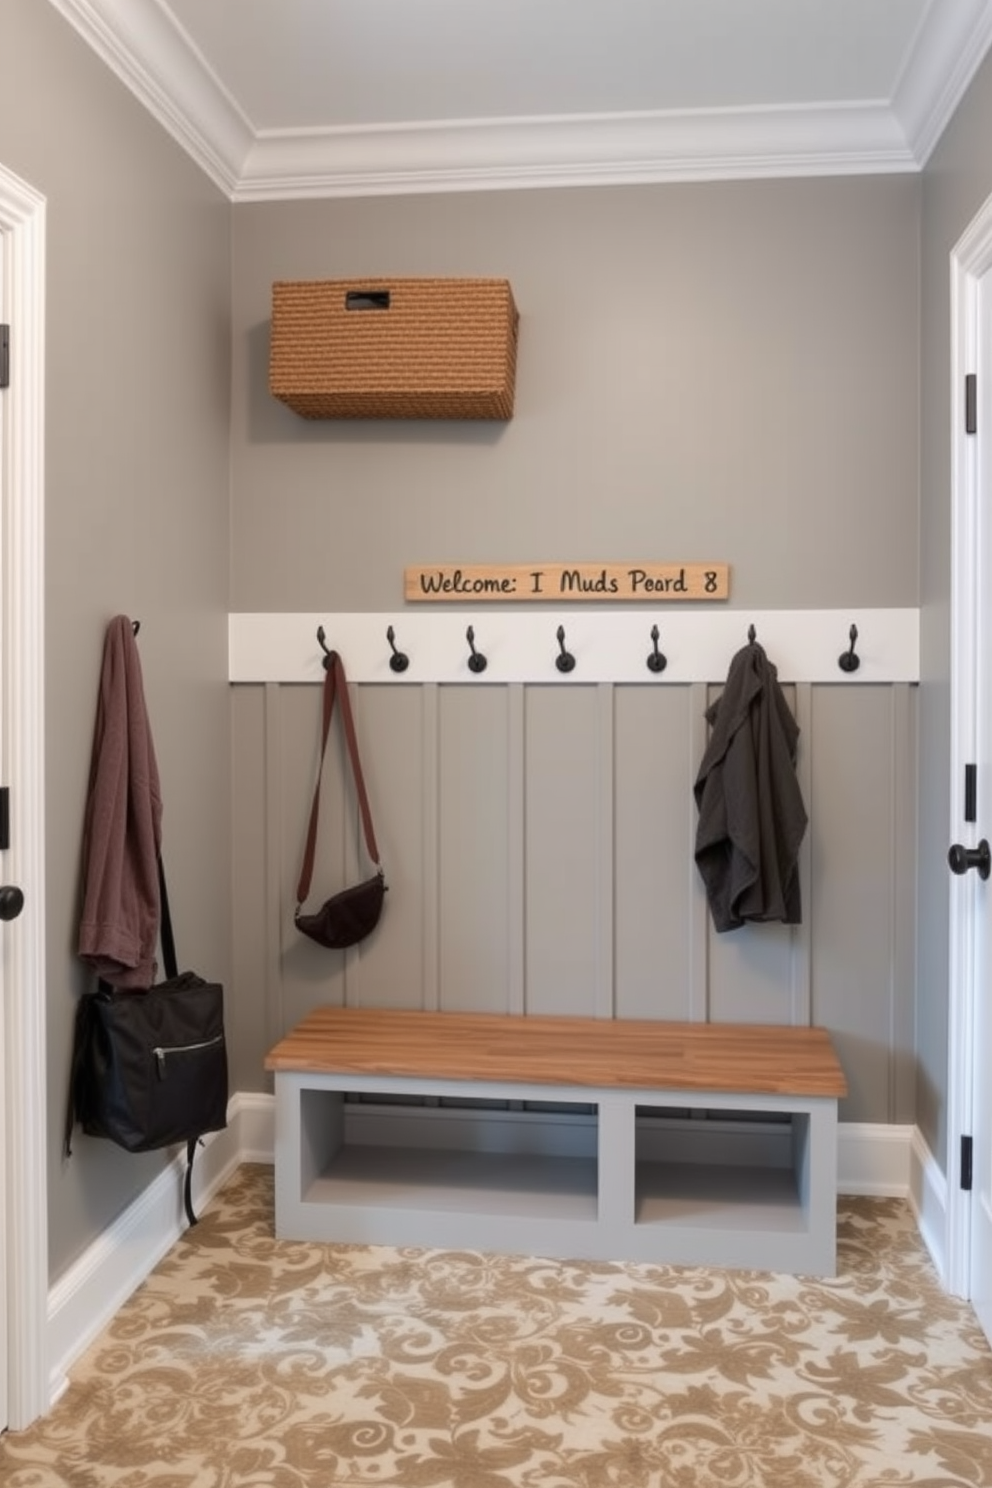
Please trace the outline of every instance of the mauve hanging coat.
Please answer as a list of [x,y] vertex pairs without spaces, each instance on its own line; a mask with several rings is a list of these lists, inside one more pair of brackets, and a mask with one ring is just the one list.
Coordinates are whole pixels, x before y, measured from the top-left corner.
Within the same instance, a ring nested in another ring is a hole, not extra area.
[[105,637],[84,826],[83,857],[83,899],[78,944],[79,956],[104,980],[116,988],[149,987],[155,979],[160,913],[158,858],[161,847],[162,805],[158,770],[144,695],[140,661],[131,621],[124,615],[110,621]]
[[716,930],[728,931],[747,922],[778,921],[796,925],[802,918],[797,856],[808,821],[795,771],[799,729],[778,683],[777,671],[758,642],[750,642],[732,658],[723,694],[705,713],[713,729],[693,788],[698,810],[695,859],[705,886]]

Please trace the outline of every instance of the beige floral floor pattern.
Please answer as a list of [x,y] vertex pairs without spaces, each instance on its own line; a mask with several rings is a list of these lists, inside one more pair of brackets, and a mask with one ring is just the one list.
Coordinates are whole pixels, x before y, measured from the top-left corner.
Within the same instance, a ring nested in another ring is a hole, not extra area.
[[457,1251],[278,1242],[273,1237],[272,1169],[243,1166],[76,1365],[68,1389],[45,1420],[0,1440],[0,1482],[7,1488],[636,1488],[987,1488],[992,1484],[992,1356],[969,1307],[941,1292],[907,1206],[896,1199],[841,1199],[839,1219],[839,1276],[831,1280],[643,1264],[564,1262]]

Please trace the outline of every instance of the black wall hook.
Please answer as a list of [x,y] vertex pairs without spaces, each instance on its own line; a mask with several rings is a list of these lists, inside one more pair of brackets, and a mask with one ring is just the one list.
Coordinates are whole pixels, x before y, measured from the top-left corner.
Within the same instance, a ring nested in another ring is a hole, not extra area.
[[659,633],[658,625],[654,625],[651,630],[650,635],[653,645],[653,651],[648,655],[646,664],[649,670],[656,674],[662,672],[668,663],[665,655],[658,650]]
[[392,652],[389,663],[391,670],[397,673],[405,672],[409,664],[409,657],[398,650],[395,644],[395,634],[394,629],[391,624],[387,629],[386,636]]
[[466,638],[471,652],[468,662],[468,667],[473,673],[478,674],[484,671],[487,665],[487,659],[485,655],[477,651],[474,644],[475,635],[473,626],[469,625],[466,632]]
[[747,636],[748,636],[748,644],[754,644],[756,640],[756,629],[753,623],[749,625]]
[[131,622],[132,633],[135,637],[139,634],[141,624],[140,620],[135,620]]
[[560,649],[560,653],[555,662],[557,669],[563,673],[567,673],[575,668],[575,657],[565,649],[565,633],[563,625],[559,625],[556,635]]
[[860,660],[855,650],[858,634],[856,624],[851,624],[849,635],[850,645],[848,651],[841,654],[838,659],[838,666],[846,673],[852,673],[859,669]]
[[333,653],[327,646],[325,632],[322,625],[317,627],[316,637],[324,654],[322,665],[325,670],[330,670],[333,664]]

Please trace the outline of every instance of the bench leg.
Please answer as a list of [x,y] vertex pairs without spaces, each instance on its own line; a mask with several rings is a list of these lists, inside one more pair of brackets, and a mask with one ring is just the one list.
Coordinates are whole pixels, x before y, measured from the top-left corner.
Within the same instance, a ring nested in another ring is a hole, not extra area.
[[631,1096],[611,1096],[603,1094],[599,1097],[598,1112],[598,1222],[604,1237],[616,1233],[617,1256],[623,1254],[624,1240],[634,1222],[636,1198],[635,1187],[635,1102]]
[[837,1184],[837,1103],[835,1099],[824,1099],[812,1104],[808,1117],[793,1116],[794,1165],[798,1189],[808,1220],[810,1240],[810,1269],[815,1275],[832,1276],[836,1274]]

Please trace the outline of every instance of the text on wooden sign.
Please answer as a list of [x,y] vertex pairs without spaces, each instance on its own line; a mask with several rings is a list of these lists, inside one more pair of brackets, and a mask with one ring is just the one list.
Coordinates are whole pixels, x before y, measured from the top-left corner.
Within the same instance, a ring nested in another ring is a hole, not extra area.
[[442,565],[406,567],[404,578],[404,597],[407,602],[439,602],[471,599],[501,601],[632,601],[721,600],[729,597],[729,565],[722,563],[567,564],[552,563],[540,565]]

